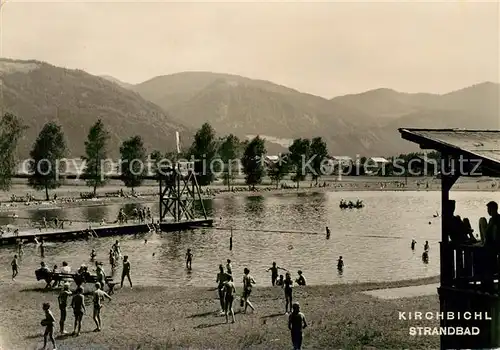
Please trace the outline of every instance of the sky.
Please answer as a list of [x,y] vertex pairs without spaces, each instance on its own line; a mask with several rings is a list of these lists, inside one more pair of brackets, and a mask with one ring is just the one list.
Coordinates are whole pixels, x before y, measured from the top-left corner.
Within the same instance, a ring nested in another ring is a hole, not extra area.
[[267,80],[299,90],[329,98],[340,95],[361,92],[377,88],[391,88],[399,91],[444,93],[485,81],[499,82],[499,1],[482,3],[461,1],[421,2],[286,2],[174,2],[116,1],[96,3],[87,1],[46,2],[36,1],[2,0],[0,27],[0,56],[19,59],[36,59],[67,68],[78,68],[97,75],[110,75],[128,83],[138,83],[156,76],[185,71],[207,71],[236,74],[251,78]]

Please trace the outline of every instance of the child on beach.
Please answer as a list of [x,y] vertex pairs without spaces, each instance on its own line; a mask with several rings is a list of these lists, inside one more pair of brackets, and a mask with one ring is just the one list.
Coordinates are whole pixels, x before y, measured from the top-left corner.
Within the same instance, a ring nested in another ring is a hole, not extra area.
[[128,260],[128,256],[126,255],[123,260],[122,276],[121,279],[121,288],[123,288],[123,283],[126,276],[130,284],[131,289],[132,287],[132,282],[130,276],[130,270],[131,266],[129,261]]
[[272,282],[272,286],[275,286],[276,281],[278,277],[278,270],[282,270],[287,271],[287,270],[277,266],[276,263],[277,262],[273,262],[271,267],[267,270],[267,272],[271,271],[272,272],[271,281]]
[[63,289],[58,297],[59,306],[60,312],[60,333],[63,334],[67,334],[64,330],[64,326],[66,318],[67,304],[68,299],[71,294],[72,294],[70,290],[69,289],[69,284],[65,283],[63,287]]
[[292,292],[293,282],[291,278],[291,276],[289,272],[287,272],[286,275],[285,279],[283,282],[282,288],[284,289],[286,303],[285,304],[285,314],[288,313],[288,308],[290,305],[290,312],[292,312]]
[[300,312],[300,308],[299,303],[295,302],[292,306],[293,310],[289,317],[288,327],[291,332],[291,336],[294,350],[300,350],[302,345],[303,333],[303,329],[307,328],[307,323],[304,314]]
[[93,294],[93,303],[94,307],[93,318],[95,322],[97,327],[94,331],[95,332],[100,332],[102,328],[101,329],[102,325],[100,314],[100,312],[102,308],[102,300],[103,302],[106,297],[109,301],[113,299],[105,292],[101,289],[101,285],[98,281],[95,285],[96,289]]
[[235,323],[235,320],[233,308],[234,294],[235,296],[236,292],[232,276],[229,276],[229,280],[225,282],[223,287],[224,301],[224,311],[226,319],[226,323],[228,323],[228,313],[230,313],[232,317],[232,323]]
[[231,260],[229,259],[227,259],[226,270],[227,274],[232,275],[232,267]]
[[85,312],[86,312],[83,292],[83,288],[79,286],[76,290],[76,295],[73,296],[72,300],[71,305],[73,309],[75,321],[74,322],[74,328],[73,335],[79,336],[78,335],[80,334],[81,328],[82,319]]
[[225,283],[228,279],[226,273],[224,273],[224,270],[222,265],[223,264],[219,265],[219,272],[217,275],[216,279],[216,283],[218,283],[218,293],[221,309],[221,315],[224,314],[225,310],[224,297],[224,289]]
[[284,284],[284,276],[282,275],[280,275],[278,280],[276,282],[276,286],[283,286]]
[[19,272],[18,271],[19,268],[18,257],[17,255],[14,255],[14,257],[11,263],[12,271],[12,280],[14,280],[16,276],[17,276]]
[[253,278],[250,274],[250,270],[247,268],[244,269],[243,286],[243,291],[244,311],[242,312],[246,313],[247,308],[249,305],[253,312],[255,309],[249,299],[252,289],[252,285],[255,284],[255,280]]
[[301,270],[299,270],[298,273],[299,276],[297,280],[296,278],[296,283],[300,286],[304,286],[306,285],[306,281]]
[[191,249],[187,249],[186,256],[185,255],[186,261],[186,267],[187,269],[191,269],[193,254],[191,253]]
[[56,350],[56,346],[55,341],[53,334],[55,319],[50,309],[50,305],[49,303],[45,303],[43,304],[43,308],[45,315],[45,319],[40,323],[45,327],[44,338],[44,342],[43,349],[45,349],[47,345],[47,337],[49,338],[53,346],[53,350]]

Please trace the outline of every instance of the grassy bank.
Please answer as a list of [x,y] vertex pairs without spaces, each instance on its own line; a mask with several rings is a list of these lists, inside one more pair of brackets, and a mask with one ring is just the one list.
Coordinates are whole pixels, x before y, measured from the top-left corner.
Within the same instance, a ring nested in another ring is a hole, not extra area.
[[[171,348],[220,349],[289,349],[291,345],[284,308],[283,293],[279,288],[256,287],[251,298],[256,308],[256,313],[236,314],[236,324],[225,324],[225,318],[217,315],[218,303],[215,290],[204,288],[167,288],[161,287],[143,288],[139,287],[125,288],[116,292],[112,301],[105,304],[102,314],[103,320],[103,332],[92,333],[95,326],[89,315],[84,316],[82,334],[78,337],[64,337],[56,340],[60,349],[160,349]],[[438,348],[440,337],[411,337],[407,331],[410,326],[438,325],[431,321],[398,321],[398,311],[436,311],[440,308],[437,296],[385,301],[359,293],[364,290],[432,283],[437,282],[437,277],[419,280],[391,283],[338,285],[332,286],[312,286],[296,288],[294,294],[307,318],[309,325],[304,334],[304,349],[341,348],[345,349],[374,348]],[[40,322],[43,317],[41,306],[43,302],[48,301],[55,307],[56,320],[60,317],[56,305],[56,293],[39,291],[31,286],[18,285],[14,283],[0,285],[0,332],[5,349],[33,349],[41,344],[43,331]],[[74,321],[71,311],[68,316],[68,325]],[[235,310],[239,311],[239,305],[235,305]],[[92,312],[89,305],[88,314]]]

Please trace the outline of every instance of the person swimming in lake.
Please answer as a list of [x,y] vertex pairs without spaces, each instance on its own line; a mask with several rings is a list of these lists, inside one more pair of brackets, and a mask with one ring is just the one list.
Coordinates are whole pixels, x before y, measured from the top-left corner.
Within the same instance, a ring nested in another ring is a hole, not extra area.
[[299,277],[296,280],[297,285],[301,286],[305,286],[306,284],[306,280],[304,276],[303,277],[303,273],[300,269],[298,272]]
[[185,255],[186,263],[186,267],[187,269],[191,269],[192,267],[192,261],[193,255],[191,251],[191,249],[187,249],[186,256]]
[[343,258],[344,257],[340,256],[337,263],[337,270],[339,271],[343,271],[344,263]]
[[288,271],[278,266],[277,266],[276,262],[273,262],[271,267],[267,270],[267,272],[271,271],[272,275],[271,278],[272,286],[275,286],[276,281],[278,278],[278,270]]

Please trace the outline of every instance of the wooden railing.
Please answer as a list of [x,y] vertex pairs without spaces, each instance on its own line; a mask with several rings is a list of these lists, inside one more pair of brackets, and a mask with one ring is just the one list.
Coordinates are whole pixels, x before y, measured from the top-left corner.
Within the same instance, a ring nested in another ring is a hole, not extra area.
[[458,287],[468,289],[477,289],[490,291],[497,290],[498,281],[500,269],[500,249],[492,249],[478,245],[467,245],[447,243],[441,243],[441,253],[442,275],[443,286]]

